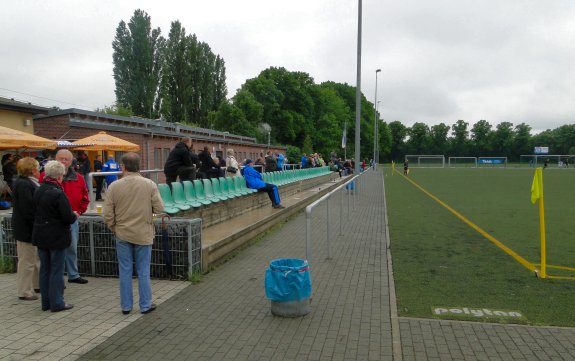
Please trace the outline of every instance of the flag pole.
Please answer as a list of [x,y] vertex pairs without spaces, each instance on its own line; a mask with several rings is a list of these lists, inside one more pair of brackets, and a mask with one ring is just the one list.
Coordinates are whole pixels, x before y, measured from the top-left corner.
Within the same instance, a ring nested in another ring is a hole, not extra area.
[[538,167],[537,171],[537,175],[539,182],[540,191],[539,204],[539,212],[540,234],[540,240],[541,244],[540,248],[541,256],[541,271],[540,278],[547,278],[546,271],[546,235],[545,220],[544,201],[543,184],[542,169]]

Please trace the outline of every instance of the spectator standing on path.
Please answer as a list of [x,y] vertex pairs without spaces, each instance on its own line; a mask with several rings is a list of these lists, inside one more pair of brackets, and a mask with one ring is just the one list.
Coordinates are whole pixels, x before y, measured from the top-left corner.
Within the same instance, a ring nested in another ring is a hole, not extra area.
[[234,155],[234,150],[230,148],[230,149],[227,150],[226,165],[227,165],[226,170],[226,176],[229,177],[233,177],[241,175],[240,172],[240,167]]
[[[62,181],[62,187],[71,207],[73,211],[78,217],[82,214],[86,212],[89,204],[89,197],[86,185],[83,177],[79,176],[75,171],[73,165],[73,155],[69,150],[64,149],[57,151],[56,160],[64,165],[66,172]],[[65,259],[66,271],[68,274],[68,283],[74,283],[85,284],[89,281],[79,276],[77,261],[77,246],[79,238],[79,229],[78,218],[71,224],[71,243],[65,253]],[[43,182],[44,175],[40,175],[40,183]]]
[[[104,177],[102,176],[95,176],[96,188],[96,201],[100,201],[102,200],[102,196],[101,195],[103,185]],[[101,172],[103,168],[102,159],[101,155],[97,155],[95,160],[94,161],[94,171],[97,172]]]
[[14,183],[14,188],[12,196],[13,203],[12,226],[17,245],[18,266],[17,269],[17,289],[19,300],[37,300],[38,296],[34,293],[39,290],[39,275],[40,261],[37,248],[32,243],[32,231],[34,223],[34,215],[35,211],[34,202],[34,194],[40,185],[38,179],[40,175],[39,170],[40,167],[38,161],[29,157],[25,157],[18,161],[17,166],[18,177]]
[[171,187],[171,183],[176,181],[179,176],[179,181],[192,181],[196,179],[196,163],[198,163],[197,156],[193,157],[192,152],[192,142],[191,138],[186,138],[175,145],[175,147],[171,150],[164,166],[164,173],[166,177],[166,183]]
[[120,286],[120,306],[123,314],[129,314],[133,306],[132,278],[133,264],[135,262],[138,278],[139,300],[140,313],[146,314],[155,310],[156,306],[152,301],[152,294],[150,278],[151,250],[154,238],[154,232],[153,213],[159,214],[163,211],[164,206],[156,184],[151,180],[145,178],[139,174],[140,156],[135,153],[127,153],[122,157],[123,177],[109,188],[106,196],[103,217],[106,224],[116,236],[116,249],[119,266]]
[[248,188],[256,189],[260,192],[266,191],[269,197],[272,202],[272,207],[280,209],[285,208],[281,203],[278,189],[276,185],[263,182],[262,175],[253,168],[253,161],[249,158],[246,162],[246,166],[243,171],[243,174]]
[[[102,172],[116,172],[120,171],[120,168],[118,164],[114,159],[115,158],[111,155],[110,155],[107,162],[105,163],[103,167]],[[114,174],[114,175],[105,176],[107,185],[109,187],[112,183],[118,179],[118,175]]]
[[[66,172],[66,166],[58,161],[51,161],[46,164],[44,178],[40,186],[34,195],[35,216],[32,237],[33,244],[38,247],[38,252],[41,263],[39,285],[40,283],[42,310],[46,312],[49,308],[52,312],[57,312],[71,309],[74,305],[66,304],[63,297],[64,289],[64,268],[67,249],[71,247],[72,239],[71,224],[77,224],[78,214],[72,208],[63,188],[63,179]],[[68,150],[69,156],[69,170],[72,164],[72,155]]]

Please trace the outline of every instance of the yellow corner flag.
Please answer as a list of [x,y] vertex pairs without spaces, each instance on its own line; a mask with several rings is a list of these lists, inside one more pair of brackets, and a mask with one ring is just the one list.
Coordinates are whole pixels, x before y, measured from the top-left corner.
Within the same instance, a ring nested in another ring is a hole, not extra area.
[[531,202],[535,205],[536,201],[543,197],[543,188],[542,173],[542,169],[540,168],[536,168],[531,189]]

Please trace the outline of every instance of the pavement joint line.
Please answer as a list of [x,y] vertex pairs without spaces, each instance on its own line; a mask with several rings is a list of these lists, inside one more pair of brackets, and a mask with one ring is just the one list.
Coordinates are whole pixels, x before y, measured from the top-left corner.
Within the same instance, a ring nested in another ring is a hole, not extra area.
[[399,320],[414,321],[420,321],[437,322],[453,324],[466,326],[467,325],[484,327],[483,326],[513,327],[520,328],[527,328],[536,330],[545,329],[549,329],[553,330],[560,329],[564,330],[575,331],[575,327],[558,326],[538,325],[512,324],[514,323],[499,323],[478,321],[458,320],[448,319],[426,318],[399,316],[398,318]]

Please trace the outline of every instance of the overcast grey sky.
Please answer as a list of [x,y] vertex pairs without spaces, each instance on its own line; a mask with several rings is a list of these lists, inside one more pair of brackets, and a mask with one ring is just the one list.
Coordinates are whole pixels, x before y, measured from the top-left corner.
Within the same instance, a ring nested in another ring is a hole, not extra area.
[[[398,120],[410,125],[417,121],[432,125],[442,122],[451,125],[461,118],[472,124],[483,118],[494,125],[504,121],[529,124],[537,131],[575,122],[575,0],[484,0],[480,1],[460,0],[363,0],[362,90],[370,102],[374,101],[375,69],[380,68],[378,94],[382,116],[386,121]],[[208,1],[90,0],[20,0],[4,2],[0,16],[0,42],[2,49],[0,60],[0,95],[43,105],[56,105],[63,108],[73,107],[92,110],[115,102],[111,43],[120,20],[128,21],[136,8],[144,9],[151,17],[153,27],[161,27],[163,36],[167,37],[171,21],[180,20],[188,33],[194,33],[226,61],[229,98],[248,79],[256,76],[268,66],[281,66],[291,71],[305,71],[319,83],[328,80],[356,85],[357,1],[327,0],[212,0]],[[59,101],[48,100],[25,94],[30,94]]]

